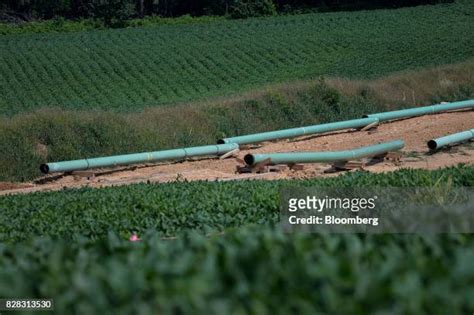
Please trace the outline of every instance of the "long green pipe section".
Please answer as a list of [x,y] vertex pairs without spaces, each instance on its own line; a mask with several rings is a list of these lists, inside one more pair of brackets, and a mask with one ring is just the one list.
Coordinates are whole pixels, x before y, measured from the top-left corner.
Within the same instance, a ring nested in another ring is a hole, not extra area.
[[402,110],[365,115],[364,118],[317,125],[273,131],[219,139],[217,143],[221,144],[228,143],[249,144],[273,140],[297,137],[307,135],[356,128],[360,128],[381,122],[395,119],[404,118],[436,113],[453,110],[472,108],[474,107],[474,99],[464,101],[433,105]]
[[430,150],[437,150],[448,145],[454,144],[462,142],[467,141],[474,138],[474,129],[470,129],[472,130],[469,130],[457,133],[434,139],[431,140],[427,142],[427,145]]
[[252,166],[268,159],[269,164],[286,164],[331,162],[346,161],[358,159],[366,157],[374,156],[391,151],[399,150],[404,147],[404,141],[400,140],[396,140],[394,141],[363,147],[351,150],[328,152],[304,152],[282,153],[256,154],[248,154],[243,158],[247,165]]
[[92,169],[94,168],[107,167],[140,163],[182,159],[196,156],[219,155],[229,152],[235,149],[239,148],[238,144],[231,143],[233,144],[211,145],[185,148],[141,153],[122,155],[85,159],[58,162],[43,164],[39,167],[43,173],[64,172]]
[[467,101],[451,102],[452,103],[439,104],[428,106],[413,108],[401,110],[385,112],[366,115],[363,117],[372,118],[377,118],[381,122],[397,119],[419,116],[429,114],[433,114],[446,111],[463,109],[474,108],[474,100],[465,100]]
[[301,127],[260,133],[227,138],[217,140],[219,144],[228,143],[249,144],[273,140],[289,138],[302,136],[346,129],[355,128],[359,128],[378,123],[378,118],[364,118],[360,119],[356,119],[331,123]]

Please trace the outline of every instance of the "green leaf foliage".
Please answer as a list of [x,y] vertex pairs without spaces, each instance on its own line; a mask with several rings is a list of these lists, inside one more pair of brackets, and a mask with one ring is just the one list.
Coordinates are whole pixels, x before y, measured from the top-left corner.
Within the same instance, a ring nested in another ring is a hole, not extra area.
[[113,233],[98,241],[83,240],[71,243],[46,237],[13,246],[0,244],[0,294],[4,297],[45,297],[54,299],[56,312],[63,314],[290,314],[464,314],[474,307],[472,298],[474,277],[474,239],[468,235],[417,236],[369,235],[287,235],[278,230],[261,227],[247,227],[219,236],[208,237],[195,233],[188,233],[175,240],[164,240],[154,233],[146,234],[143,241],[134,243],[121,239]]
[[[473,309],[474,257],[474,238],[469,235],[430,235],[284,234],[275,224],[278,219],[278,187],[291,185],[314,186],[436,186],[448,183],[455,186],[474,186],[474,167],[461,166],[434,171],[405,170],[384,174],[353,173],[330,179],[301,181],[199,182],[164,185],[137,185],[99,189],[84,189],[1,197],[0,205],[0,297],[21,297],[54,298],[56,312],[61,314],[362,314],[464,314]],[[141,242],[131,242],[127,239],[132,231],[138,232]]]

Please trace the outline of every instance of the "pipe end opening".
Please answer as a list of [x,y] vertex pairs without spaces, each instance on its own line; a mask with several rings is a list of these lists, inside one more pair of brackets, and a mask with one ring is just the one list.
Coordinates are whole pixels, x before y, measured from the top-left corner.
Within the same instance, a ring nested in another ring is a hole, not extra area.
[[369,118],[369,115],[365,114],[361,117],[364,118]]
[[432,150],[436,150],[437,148],[437,144],[435,140],[431,140],[427,142],[427,144],[428,148]]
[[255,160],[254,156],[252,154],[248,154],[244,156],[244,161],[246,164],[250,166],[254,164]]
[[224,139],[218,139],[217,142],[217,144],[225,144],[226,143]]
[[46,164],[41,164],[40,167],[40,171],[45,174],[48,174],[49,172],[49,166]]

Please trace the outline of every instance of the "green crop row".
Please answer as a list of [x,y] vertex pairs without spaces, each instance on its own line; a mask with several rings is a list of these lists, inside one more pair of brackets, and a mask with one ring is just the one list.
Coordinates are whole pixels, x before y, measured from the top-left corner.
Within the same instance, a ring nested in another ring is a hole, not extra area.
[[113,234],[97,242],[84,241],[71,244],[64,240],[54,240],[48,237],[17,245],[0,245],[0,294],[3,298],[14,297],[38,297],[54,299],[56,314],[290,314],[351,314],[355,315],[376,314],[470,314],[474,308],[473,290],[474,276],[474,238],[468,235],[409,236],[377,235],[289,235],[269,228],[259,227],[231,231],[225,235],[208,238],[194,233],[172,240],[163,240],[156,234],[147,235],[143,241],[134,243],[122,240]]
[[39,236],[50,236],[58,238],[85,238],[96,239],[106,236],[111,230],[126,239],[135,232],[140,235],[149,230],[157,231],[164,237],[176,236],[185,231],[197,231],[207,234],[248,225],[273,226],[279,219],[279,188],[286,186],[333,186],[342,187],[365,186],[435,186],[452,181],[455,186],[474,186],[474,166],[461,166],[432,172],[420,170],[403,170],[387,174],[354,173],[331,179],[315,179],[300,181],[251,181],[229,182],[200,182],[161,184],[144,184],[98,189],[89,188],[23,195],[6,196],[0,199],[0,242],[16,242]]
[[463,61],[474,55],[474,41],[470,33],[474,25],[473,19],[474,5],[471,1],[460,1],[452,4],[387,10],[317,14],[250,19],[242,21],[225,21],[207,24],[165,25],[155,27],[56,34],[30,34],[0,36],[0,114],[8,116],[42,107],[54,106],[70,109],[101,109],[121,111],[137,111],[145,107],[203,98],[232,93],[274,82],[328,75],[371,78],[395,71]]

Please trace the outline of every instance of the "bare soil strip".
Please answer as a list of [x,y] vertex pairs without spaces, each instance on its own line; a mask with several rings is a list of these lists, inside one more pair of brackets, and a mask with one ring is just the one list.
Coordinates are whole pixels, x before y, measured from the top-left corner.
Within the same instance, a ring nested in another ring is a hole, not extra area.
[[243,149],[238,153],[237,160],[234,156],[227,159],[210,158],[163,164],[152,164],[118,168],[114,170],[93,170],[94,176],[90,177],[74,175],[49,175],[30,183],[0,183],[0,195],[59,190],[66,188],[93,187],[102,187],[122,185],[145,182],[152,183],[164,183],[178,181],[191,181],[202,180],[217,181],[262,179],[271,180],[277,179],[306,178],[336,176],[341,173],[327,174],[323,172],[329,168],[330,164],[306,164],[304,170],[296,171],[287,170],[276,173],[250,174],[236,174],[236,166],[241,165],[239,161],[246,153],[313,151],[330,151],[345,150],[398,139],[403,139],[406,145],[403,151],[403,157],[399,166],[388,161],[364,167],[366,171],[375,172],[385,172],[405,168],[412,168],[433,169],[460,164],[474,164],[474,146],[472,142],[440,151],[434,154],[429,153],[426,144],[428,140],[450,134],[474,128],[474,110],[430,115],[387,123],[380,125],[375,132],[367,131],[345,131],[274,142],[263,143],[260,147]]

